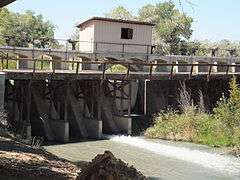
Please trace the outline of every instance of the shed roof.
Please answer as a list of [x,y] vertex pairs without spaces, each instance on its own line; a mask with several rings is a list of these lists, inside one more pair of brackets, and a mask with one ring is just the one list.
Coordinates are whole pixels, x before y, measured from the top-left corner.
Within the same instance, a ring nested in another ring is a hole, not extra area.
[[83,22],[76,26],[80,28],[81,27],[82,27],[90,22],[95,20],[100,21],[116,22],[121,23],[133,24],[144,25],[154,26],[155,24],[148,22],[137,21],[131,20],[114,19],[111,18],[99,17],[93,17]]
[[16,0],[1,0],[0,3],[0,8],[5,6],[15,1]]

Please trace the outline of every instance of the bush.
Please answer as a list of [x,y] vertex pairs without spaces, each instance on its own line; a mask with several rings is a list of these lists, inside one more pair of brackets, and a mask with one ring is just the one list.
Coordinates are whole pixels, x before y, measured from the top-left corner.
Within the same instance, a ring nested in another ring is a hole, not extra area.
[[[145,133],[146,136],[152,138],[159,138],[171,140],[180,140],[193,142],[205,144],[213,146],[240,146],[240,89],[236,82],[235,76],[230,83],[230,96],[228,99],[223,96],[217,104],[213,111],[215,113],[211,114],[205,113],[202,109],[192,105],[191,102],[190,94],[186,90],[181,90],[180,98],[179,100],[181,109],[181,113],[177,111],[169,110],[160,113],[156,116],[155,121],[153,127],[148,128]],[[184,88],[186,86],[181,86]],[[189,102],[185,101],[188,100]]]
[[179,112],[173,111],[162,112],[155,118],[155,122],[153,127],[149,128],[146,132],[145,135],[152,138],[159,138],[171,140],[178,140],[195,142],[198,141],[199,134],[203,134],[211,132],[213,124],[212,121],[213,123],[211,116],[204,113],[200,112],[195,108],[192,108],[187,112],[180,114]]
[[240,89],[238,85],[237,84],[235,76],[231,81],[230,84],[230,95],[229,99],[223,96],[218,103],[216,108],[214,108],[214,117],[218,124],[219,124],[219,128],[224,129],[225,133],[228,137],[230,139],[232,139],[232,145],[240,145],[240,129],[239,131],[240,125]]

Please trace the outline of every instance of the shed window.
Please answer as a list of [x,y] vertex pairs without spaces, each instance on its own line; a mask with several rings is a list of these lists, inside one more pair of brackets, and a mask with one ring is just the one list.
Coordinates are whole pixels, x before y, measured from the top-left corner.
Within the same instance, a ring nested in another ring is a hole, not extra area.
[[133,39],[133,29],[127,28],[122,28],[121,31],[121,39]]

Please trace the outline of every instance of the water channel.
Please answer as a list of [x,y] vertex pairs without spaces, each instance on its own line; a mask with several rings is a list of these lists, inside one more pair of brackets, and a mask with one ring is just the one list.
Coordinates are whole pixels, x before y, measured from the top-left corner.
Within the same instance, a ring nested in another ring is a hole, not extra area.
[[89,161],[94,158],[97,154],[102,153],[106,150],[112,151],[117,158],[119,158],[133,166],[139,170],[150,179],[171,180],[240,180],[240,160],[231,156],[223,155],[221,151],[206,146],[180,142],[171,142],[160,140],[153,140],[142,137],[112,136],[107,136],[108,140],[79,142],[60,145],[53,145],[45,146],[45,149],[58,156],[73,161]]

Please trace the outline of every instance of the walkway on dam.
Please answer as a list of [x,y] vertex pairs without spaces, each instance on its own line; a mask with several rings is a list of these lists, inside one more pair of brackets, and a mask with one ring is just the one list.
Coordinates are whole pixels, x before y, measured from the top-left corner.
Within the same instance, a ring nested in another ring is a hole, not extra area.
[[[236,180],[240,178],[240,161],[232,157],[220,155],[208,147],[200,145],[185,143],[176,143],[159,140],[147,140],[143,138],[134,138],[130,137],[116,138],[116,137],[109,140],[83,142],[73,143],[62,145],[55,145],[45,146],[46,150],[56,155],[71,161],[89,161],[94,158],[97,154],[102,153],[106,150],[112,151],[116,157],[134,166],[150,179],[171,180]],[[169,149],[168,153],[162,152],[164,148]],[[146,147],[156,146],[155,150]],[[145,146],[146,148],[142,147],[136,147],[136,143],[140,146]],[[197,154],[197,157],[193,156]],[[212,161],[213,157],[215,161]]]
[[120,80],[173,80],[197,79],[209,79],[209,78],[213,79],[217,78],[218,79],[227,79],[232,77],[233,75],[238,76],[240,75],[240,72],[230,73],[227,74],[222,72],[211,73],[210,77],[208,73],[204,72],[196,74],[189,74],[189,72],[180,72],[172,74],[168,72],[155,72],[150,74],[149,72],[129,72],[128,76],[126,73],[113,73],[112,72],[108,73],[108,72],[104,73],[104,76],[102,71],[92,70],[87,70],[79,72],[76,75],[75,71],[71,70],[56,70],[54,74],[49,70],[43,70],[45,71],[40,70],[36,71],[33,74],[32,70],[4,70],[2,71],[5,75],[5,79],[12,79],[27,80],[31,79],[42,80],[50,79],[55,80],[64,80],[68,79],[75,80],[82,80],[86,79],[91,80],[101,80],[103,79]]

